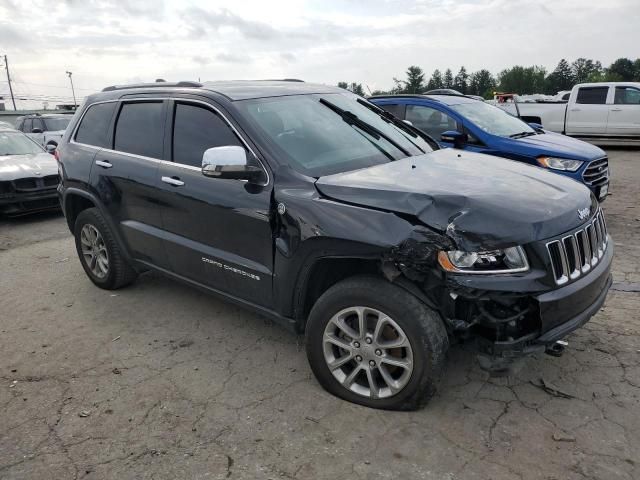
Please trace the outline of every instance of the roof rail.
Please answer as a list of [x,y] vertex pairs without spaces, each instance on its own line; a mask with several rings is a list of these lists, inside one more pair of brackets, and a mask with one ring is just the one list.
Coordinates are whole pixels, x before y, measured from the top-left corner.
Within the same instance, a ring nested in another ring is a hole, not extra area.
[[114,85],[106,87],[102,90],[104,92],[120,90],[132,88],[146,88],[169,87],[196,88],[204,86],[201,83],[193,81],[181,81],[179,82],[164,82],[144,83],[124,85]]

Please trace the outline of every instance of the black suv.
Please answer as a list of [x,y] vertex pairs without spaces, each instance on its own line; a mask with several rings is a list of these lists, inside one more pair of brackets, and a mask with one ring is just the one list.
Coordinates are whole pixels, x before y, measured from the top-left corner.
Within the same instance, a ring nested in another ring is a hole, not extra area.
[[430,138],[361,98],[342,89],[293,81],[239,81],[204,83],[184,82],[109,87],[88,99],[75,116],[59,145],[60,195],[69,228],[73,232],[80,261],[90,279],[101,288],[116,289],[132,282],[140,272],[152,269],[237,302],[306,335],[308,359],[319,382],[331,393],[353,402],[385,409],[413,409],[423,404],[434,394],[451,340],[476,344],[485,368],[506,369],[512,359],[543,350],[586,322],[602,306],[608,290],[613,249],[598,202],[585,186],[539,168],[466,151],[440,150]]

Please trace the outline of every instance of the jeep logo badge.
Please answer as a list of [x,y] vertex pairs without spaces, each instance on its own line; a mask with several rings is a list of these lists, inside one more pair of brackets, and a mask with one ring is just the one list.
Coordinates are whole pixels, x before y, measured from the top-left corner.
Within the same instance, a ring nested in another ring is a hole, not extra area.
[[588,207],[584,207],[586,208],[580,209],[577,211],[579,219],[582,220],[583,220],[589,216],[589,213],[590,211]]

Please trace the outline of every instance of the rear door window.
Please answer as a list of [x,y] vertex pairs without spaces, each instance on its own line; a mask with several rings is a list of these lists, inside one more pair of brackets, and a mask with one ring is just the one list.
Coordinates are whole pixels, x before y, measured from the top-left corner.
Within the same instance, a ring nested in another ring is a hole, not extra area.
[[22,127],[22,131],[25,133],[32,133],[32,125],[33,123],[31,118],[27,118],[29,119],[25,119]]
[[385,104],[381,105],[378,105],[378,106],[391,113],[398,118],[403,120],[405,117],[405,113],[406,105],[404,104]]
[[429,107],[417,105],[407,105],[406,112],[406,120],[411,122],[412,125],[428,134],[438,142],[443,132],[453,130],[457,130],[458,128],[456,121],[448,115],[436,109]]
[[604,86],[606,87],[583,87],[579,89],[576,101],[576,103],[581,104],[605,104],[609,88],[610,87]]
[[203,155],[206,149],[221,146],[243,146],[233,131],[223,119],[210,109],[190,104],[177,103],[175,107],[173,135],[173,154],[172,158],[174,162],[201,168]]
[[76,142],[103,148],[111,148],[110,141],[110,134],[109,129],[114,111],[117,104],[115,101],[110,103],[105,103],[95,104],[89,107],[82,120],[75,137]]
[[115,129],[114,140],[114,150],[154,158],[162,158],[163,150],[164,126],[164,106],[162,102],[141,102],[139,103],[124,103],[120,111]]

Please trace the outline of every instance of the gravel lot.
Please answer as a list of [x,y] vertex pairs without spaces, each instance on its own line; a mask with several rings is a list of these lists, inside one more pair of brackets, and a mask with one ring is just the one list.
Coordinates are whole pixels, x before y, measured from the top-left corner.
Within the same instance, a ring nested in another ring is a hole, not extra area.
[[[111,478],[250,479],[386,478],[391,479],[640,479],[640,241],[640,151],[609,150],[613,173],[612,196],[604,203],[609,227],[615,239],[614,287],[603,310],[585,327],[570,336],[568,351],[560,358],[542,355],[528,359],[519,374],[511,378],[491,379],[477,367],[473,355],[459,347],[452,348],[442,392],[423,410],[411,413],[382,412],[351,405],[324,392],[310,374],[301,340],[262,318],[154,274],[145,274],[131,287],[112,293],[92,286],[77,260],[73,240],[61,215],[44,215],[0,222],[0,478],[23,479]],[[562,392],[555,395],[542,388],[541,382]]]

